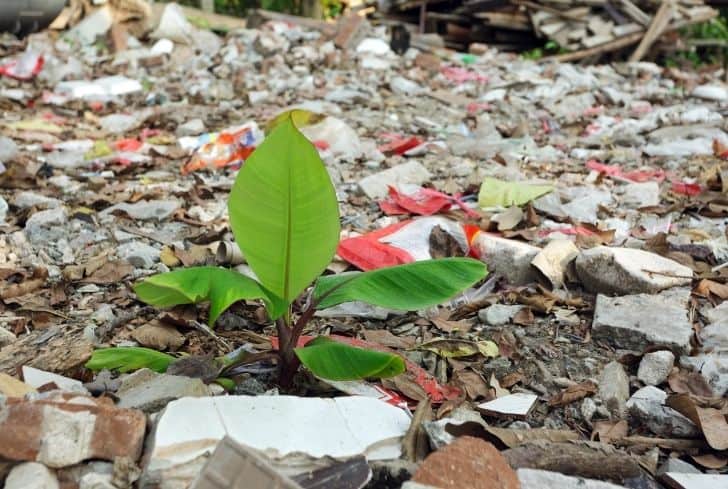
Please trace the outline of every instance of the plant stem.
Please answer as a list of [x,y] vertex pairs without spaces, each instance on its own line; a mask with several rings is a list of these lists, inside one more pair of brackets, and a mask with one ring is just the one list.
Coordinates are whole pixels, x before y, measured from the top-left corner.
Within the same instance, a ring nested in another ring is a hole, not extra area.
[[[300,361],[294,351],[305,326],[312,318],[315,312],[315,304],[311,304],[299,317],[292,328],[285,325],[282,326],[277,322],[279,330],[279,356],[280,360],[279,377],[279,383],[281,387],[285,388],[291,385],[295,374],[300,366]],[[281,330],[284,330],[285,343],[281,337]]]

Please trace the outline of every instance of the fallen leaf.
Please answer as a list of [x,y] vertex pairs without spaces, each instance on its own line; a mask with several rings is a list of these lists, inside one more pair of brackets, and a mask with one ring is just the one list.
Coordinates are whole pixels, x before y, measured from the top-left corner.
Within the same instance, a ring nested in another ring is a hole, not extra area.
[[464,390],[469,400],[492,399],[493,397],[488,386],[480,374],[470,369],[455,371],[452,377],[453,382]]
[[468,332],[472,328],[472,324],[466,320],[453,321],[439,316],[432,318],[430,318],[430,322],[443,332],[450,333],[457,331],[462,332]]
[[520,206],[549,193],[554,190],[552,185],[540,185],[521,182],[509,182],[500,180],[490,177],[486,177],[481,185],[478,198],[478,202],[481,208]]
[[375,330],[364,330],[363,334],[366,340],[372,342],[391,348],[406,349],[410,348],[415,344],[415,337],[404,337],[396,336],[389,331],[384,329],[377,329]]
[[508,389],[517,384],[518,383],[523,383],[526,379],[523,373],[519,371],[519,372],[510,373],[501,378],[500,381],[501,386]]
[[628,432],[628,424],[626,420],[621,420],[619,421],[596,421],[594,424],[594,428],[591,437],[591,441],[599,441],[605,443],[611,443],[615,440],[621,439],[627,436]]
[[524,216],[524,212],[517,206],[510,206],[507,210],[496,215],[491,218],[491,221],[496,222],[498,231],[504,231],[513,229],[521,222]]
[[708,444],[715,450],[724,450],[728,449],[728,423],[725,415],[721,410],[710,407],[707,408],[699,407],[689,394],[675,394],[668,397],[665,404],[679,412],[688,418],[699,427],[702,431]]
[[487,357],[494,357],[498,356],[498,346],[491,341],[474,342],[465,340],[437,338],[421,344],[414,347],[413,349],[430,351],[444,358],[455,358],[471,356],[479,353]]
[[714,453],[706,453],[699,455],[692,455],[691,457],[695,462],[704,467],[710,469],[716,470],[721,469],[727,465],[728,465],[728,455],[721,455]]
[[548,401],[548,405],[553,407],[562,406],[580,400],[597,392],[597,385],[593,382],[588,380],[578,384],[570,386],[554,396]]
[[185,341],[185,336],[172,326],[164,324],[155,320],[136,329],[131,333],[131,337],[143,346],[164,351],[164,350],[175,351],[181,347]]
[[410,399],[417,401],[424,401],[430,399],[423,388],[412,379],[413,378],[405,373],[389,378],[382,379],[382,385],[386,388],[395,390],[401,393]]
[[703,375],[698,372],[690,372],[675,370],[668,376],[668,384],[673,392],[680,394],[685,393],[690,393],[698,396],[707,397],[712,397],[713,393],[712,389]]
[[107,261],[104,265],[82,280],[80,282],[104,285],[117,283],[129,275],[134,271],[134,267],[126,261],[120,260],[118,261]]
[[512,322],[515,324],[523,326],[529,326],[534,325],[535,319],[534,315],[532,311],[529,307],[524,307],[517,312],[513,317]]
[[460,257],[465,256],[465,252],[458,241],[449,233],[437,225],[432,228],[429,238],[429,246],[430,254],[433,259],[452,257]]
[[581,437],[579,433],[572,431],[564,430],[542,429],[527,429],[529,430],[518,429],[502,428],[490,426],[485,426],[486,433],[494,437],[499,441],[507,448],[511,448],[528,443],[539,441],[546,441],[556,443],[565,442],[573,440],[579,440]]
[[728,285],[706,279],[703,279],[698,283],[693,292],[694,294],[709,298],[711,294],[716,296],[723,300],[728,299]]
[[502,387],[499,382],[494,373],[491,374],[489,381],[489,385],[491,389],[495,392],[495,396],[496,398],[505,396],[510,395],[510,391]]

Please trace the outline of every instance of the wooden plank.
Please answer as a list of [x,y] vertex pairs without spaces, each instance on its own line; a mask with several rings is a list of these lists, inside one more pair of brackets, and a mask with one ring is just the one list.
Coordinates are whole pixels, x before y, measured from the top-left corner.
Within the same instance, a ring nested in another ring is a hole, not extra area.
[[670,23],[674,13],[674,4],[672,0],[664,0],[661,4],[648,29],[638,46],[629,58],[629,62],[635,62],[641,60],[653,44],[662,34]]

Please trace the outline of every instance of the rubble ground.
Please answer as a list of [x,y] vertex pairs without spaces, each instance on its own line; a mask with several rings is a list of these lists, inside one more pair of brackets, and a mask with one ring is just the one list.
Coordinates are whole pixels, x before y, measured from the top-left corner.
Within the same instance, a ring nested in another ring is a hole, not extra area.
[[[168,4],[152,30],[143,24],[151,13],[120,9],[114,2],[27,38],[0,37],[0,125],[0,486],[7,488],[177,488],[254,487],[485,488],[728,488],[728,165],[728,138],[724,116],[728,102],[724,69],[685,71],[644,61],[593,66],[528,60],[490,48],[475,56],[419,43],[400,54],[391,51],[387,29],[345,16],[336,24],[265,20],[255,28],[232,27],[224,35],[190,24],[175,4]],[[266,136],[274,117],[294,107],[308,112],[300,130],[317,149],[336,188],[343,230],[339,248],[326,273],[373,269],[432,258],[469,255],[488,264],[488,279],[440,306],[418,311],[396,311],[354,302],[319,311],[304,335],[328,335],[340,342],[392,352],[406,359],[407,372],[394,378],[328,382],[302,370],[287,390],[277,383],[276,366],[263,355],[277,348],[276,330],[260,303],[240,301],[224,312],[210,329],[206,304],[157,309],[141,303],[131,286],[156,273],[198,265],[217,265],[251,273],[228,225],[227,199],[238,170]],[[126,359],[110,370],[93,368],[92,355],[102,347],[147,347],[139,364]],[[258,353],[261,359],[221,372],[213,358]]]

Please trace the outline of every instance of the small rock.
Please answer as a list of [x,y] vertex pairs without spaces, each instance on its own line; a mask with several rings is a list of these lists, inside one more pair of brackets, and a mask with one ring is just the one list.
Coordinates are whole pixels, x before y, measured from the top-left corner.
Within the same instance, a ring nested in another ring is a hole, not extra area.
[[648,293],[654,293],[671,287],[690,284],[693,273],[691,269],[676,262],[653,253],[642,250],[626,248],[610,248],[603,245],[583,251],[576,260],[576,271],[585,288],[593,292],[618,295]]
[[495,304],[483,309],[478,312],[478,317],[481,322],[489,325],[496,326],[508,324],[512,321],[516,314],[520,312],[525,306],[519,305],[511,305]]
[[434,486],[443,489],[461,489],[466,487],[470,489],[518,489],[520,486],[517,475],[500,452],[491,444],[481,439],[464,435],[452,443],[427,456],[417,470],[412,478],[413,482]]
[[630,415],[648,427],[652,432],[658,436],[670,438],[694,438],[700,436],[700,431],[695,424],[686,417],[664,404],[668,394],[653,386],[647,386],[634,393],[626,405]]
[[146,418],[141,411],[116,408],[109,398],[94,398],[66,393],[55,393],[42,399],[30,400],[10,397],[0,401],[0,457],[17,461],[36,461],[53,468],[67,467],[89,459],[112,460],[117,457],[126,457],[137,460],[141,454],[146,426]]
[[606,482],[578,477],[569,476],[556,472],[534,469],[521,468],[517,470],[517,475],[521,485],[521,489],[623,489],[625,487]]
[[674,364],[675,358],[674,354],[668,350],[661,350],[656,352],[646,353],[640,363],[637,375],[639,380],[648,385],[659,385],[666,381]]
[[707,85],[700,85],[694,88],[691,94],[694,97],[722,102],[728,100],[728,89],[723,85],[705,84]]
[[[6,200],[1,196],[0,197],[0,224],[4,223],[7,217],[7,211],[9,210],[9,206]],[[2,170],[2,168],[0,165],[0,170]]]
[[4,328],[0,326],[0,348],[10,344],[16,341],[17,337],[11,332]]
[[488,266],[489,271],[493,271],[505,277],[509,284],[516,285],[523,285],[536,281],[538,277],[536,269],[530,264],[542,249],[523,242],[504,238],[481,232],[477,236],[473,245],[481,258]]
[[158,249],[145,243],[138,241],[131,241],[120,245],[117,249],[117,256],[124,259],[132,265],[137,268],[147,269],[153,267],[153,265],[159,261],[160,257],[160,253]]
[[604,367],[599,383],[598,395],[606,407],[616,419],[620,419],[624,416],[625,412],[626,403],[629,397],[629,377],[620,363],[614,361],[609,363]]
[[640,294],[612,298],[601,294],[597,296],[592,331],[594,339],[602,340],[624,349],[643,350],[652,345],[664,346],[685,353],[690,352],[690,340],[693,334],[692,324],[688,321],[687,307],[691,291],[687,288],[679,288],[666,291],[656,295]]
[[0,163],[5,163],[9,162],[14,159],[18,152],[18,148],[16,143],[12,139],[5,136],[0,136]]
[[31,233],[40,229],[40,228],[59,227],[64,225],[68,220],[68,216],[65,207],[59,207],[51,209],[40,211],[33,214],[26,220],[25,231]]
[[356,52],[362,54],[372,54],[380,56],[386,55],[392,52],[388,43],[381,39],[377,38],[365,38],[357,45]]
[[393,93],[401,95],[406,95],[408,96],[417,95],[423,92],[424,88],[418,84],[401,76],[397,76],[390,80],[390,87]]
[[112,483],[113,476],[110,474],[89,473],[82,477],[79,482],[79,489],[118,489],[117,486]]
[[62,205],[61,201],[57,199],[48,197],[43,195],[28,191],[25,191],[18,194],[15,198],[14,203],[16,207],[23,209],[34,207],[40,207],[48,209],[58,207]]
[[141,369],[125,378],[116,393],[119,399],[118,406],[122,408],[128,408],[139,409],[145,412],[154,412],[163,408],[171,401],[184,397],[201,397],[209,395],[209,389],[200,379],[173,375],[159,374],[147,369]]
[[582,416],[585,421],[589,421],[593,418],[596,413],[598,408],[596,404],[592,398],[588,397],[582,401],[580,408],[580,412]]
[[436,450],[453,442],[457,438],[448,431],[448,427],[460,426],[466,423],[475,423],[485,428],[486,424],[480,414],[468,408],[460,407],[453,410],[447,417],[434,421],[429,421],[423,422],[422,426],[428,437],[431,448]]
[[115,212],[124,212],[134,219],[145,220],[155,219],[159,221],[165,220],[173,214],[180,206],[179,202],[175,200],[151,200],[147,201],[140,201],[132,204],[126,203],[119,203],[104,210],[99,214],[103,216],[109,215]]
[[387,195],[389,186],[393,186],[397,184],[408,183],[419,185],[430,180],[431,176],[429,172],[423,165],[414,160],[368,176],[360,180],[358,184],[361,189],[369,198],[378,200],[383,198]]
[[653,180],[649,182],[635,183],[627,184],[623,189],[622,202],[626,207],[633,208],[638,208],[659,205],[660,199],[659,195],[660,193],[659,184]]
[[178,137],[192,136],[196,136],[205,132],[206,128],[202,120],[200,119],[192,119],[178,126],[175,132]]
[[111,115],[104,116],[99,119],[99,123],[103,130],[112,134],[122,134],[137,128],[141,125],[140,117],[126,114],[109,114]]
[[60,485],[56,476],[52,471],[42,464],[34,462],[27,462],[18,465],[13,468],[8,475],[4,485],[5,489],[59,489]]

